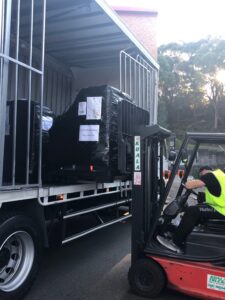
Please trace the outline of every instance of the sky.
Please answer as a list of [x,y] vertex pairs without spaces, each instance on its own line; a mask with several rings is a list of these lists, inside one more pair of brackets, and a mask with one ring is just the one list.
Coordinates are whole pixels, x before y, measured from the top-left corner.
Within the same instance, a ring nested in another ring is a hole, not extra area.
[[187,42],[196,41],[209,36],[224,38],[225,40],[225,0],[106,0],[109,5],[120,6],[147,7],[158,11],[158,25],[157,23],[158,33],[157,39],[158,41],[158,45],[165,44],[172,42]]

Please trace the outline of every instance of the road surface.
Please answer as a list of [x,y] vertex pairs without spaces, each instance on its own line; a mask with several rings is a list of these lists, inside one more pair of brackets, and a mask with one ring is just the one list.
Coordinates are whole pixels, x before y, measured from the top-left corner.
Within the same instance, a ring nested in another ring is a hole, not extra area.
[[[37,279],[25,299],[26,300],[92,300],[138,300],[145,299],[132,294],[130,291],[127,279],[127,274],[130,264],[130,233],[131,225],[129,221],[128,223],[120,223],[91,234],[69,244],[58,250],[49,250],[44,253],[43,262],[39,273]],[[159,299],[162,300],[191,300],[192,298],[167,290],[166,290]]]

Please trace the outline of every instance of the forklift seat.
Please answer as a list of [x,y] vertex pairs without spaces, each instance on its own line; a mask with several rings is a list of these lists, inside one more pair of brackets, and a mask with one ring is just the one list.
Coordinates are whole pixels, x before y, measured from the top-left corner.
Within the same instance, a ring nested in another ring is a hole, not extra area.
[[206,229],[220,231],[224,231],[225,233],[225,218],[224,220],[220,219],[210,219],[208,220],[202,224],[205,228]]

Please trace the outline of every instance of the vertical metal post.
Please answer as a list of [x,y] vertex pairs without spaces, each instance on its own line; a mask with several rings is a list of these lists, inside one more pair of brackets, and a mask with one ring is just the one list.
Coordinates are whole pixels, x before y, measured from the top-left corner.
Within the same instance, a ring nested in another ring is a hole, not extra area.
[[46,0],[43,0],[43,13],[42,32],[42,49],[41,68],[42,73],[41,78],[41,91],[40,110],[40,123],[39,142],[39,151],[38,178],[38,182],[40,186],[42,183],[42,121],[43,105],[44,87],[44,73],[45,55],[45,35],[46,9]]
[[144,100],[145,86],[145,79],[144,81],[145,75],[145,70],[146,69],[142,68],[142,95],[141,106],[143,109]]
[[139,79],[138,90],[139,96],[138,97],[138,101],[137,105],[140,106],[141,92],[141,66],[139,63],[139,75],[138,73]]
[[135,60],[134,65],[134,69],[135,67],[134,72],[134,100],[137,105],[137,96],[138,98],[137,91],[137,63]]
[[[3,76],[3,57],[1,55],[4,51],[4,32],[5,14],[5,1],[1,1],[0,4],[0,100],[2,100],[2,92],[3,82],[2,84]],[[2,114],[0,119],[1,121],[2,119]],[[0,114],[1,112],[3,110],[0,110]]]
[[146,100],[147,104],[146,102],[146,108],[148,112],[149,110],[149,69],[147,72],[147,80],[146,78],[147,86],[147,93]]
[[[17,129],[17,109],[18,89],[18,71],[19,67],[17,63],[15,66],[15,93],[14,106],[13,125],[13,144],[12,163],[12,185],[15,185],[16,167],[16,153]],[[17,15],[16,43],[16,59],[18,62],[19,58],[19,49],[20,29],[20,0],[18,0],[17,5]]]
[[125,79],[124,84],[124,90],[126,94],[127,92],[127,57],[125,54],[124,60],[125,58],[124,65],[124,70],[125,68],[124,72],[125,70],[124,75]]
[[[30,130],[31,110],[31,102],[32,82],[32,71],[33,70],[29,69],[29,73],[28,90],[28,112],[27,131],[27,150],[26,157],[26,184],[29,184],[29,177],[30,157]],[[33,47],[33,28],[34,8],[34,0],[31,0],[31,16],[30,20],[31,24],[30,29],[30,40],[29,59],[29,66],[32,67]]]
[[123,51],[120,51],[120,91],[122,92],[123,91],[122,82],[122,57]]
[[151,107],[150,110],[151,119],[151,123],[150,123],[151,125],[154,124],[154,108],[155,92],[155,76],[154,76],[155,74],[153,70],[151,70],[151,98],[150,103]]
[[152,79],[152,70],[150,70],[149,83],[149,109],[150,121],[149,119],[150,123],[151,125],[152,123],[152,111],[151,113],[152,107],[152,83],[151,85]]
[[130,75],[130,81],[129,79],[130,83],[130,87],[129,85],[130,89],[130,97],[132,97],[132,88],[131,90],[132,86],[132,72],[131,61],[132,63],[131,58],[129,58],[130,64],[129,62],[129,67],[130,71],[129,69]]
[[158,86],[159,76],[159,72],[157,70],[153,73],[155,73],[155,84],[154,82],[155,90],[154,105],[154,122],[156,125],[157,121],[158,105]]
[[1,69],[0,78],[0,186],[2,186],[3,178],[4,151],[5,135],[5,127],[6,109],[8,82],[9,61],[8,61],[2,57],[1,58],[1,54],[9,55],[10,45],[11,18],[12,0],[6,0],[8,1],[0,0],[0,18],[1,16],[0,41],[1,41],[0,48]]
[[[0,186],[2,185],[2,181],[3,163],[3,156],[4,146],[3,148],[3,150],[1,146],[3,142],[3,146],[4,144],[4,142],[2,141],[4,138],[4,131],[1,130],[2,126],[3,125],[1,121],[3,116],[3,115],[1,112],[3,112],[2,101],[2,94],[3,68],[3,58],[0,55],[0,121],[1,122],[0,126]],[[4,1],[1,1],[0,4],[0,54],[3,53],[3,49],[4,45],[3,43],[4,33]]]

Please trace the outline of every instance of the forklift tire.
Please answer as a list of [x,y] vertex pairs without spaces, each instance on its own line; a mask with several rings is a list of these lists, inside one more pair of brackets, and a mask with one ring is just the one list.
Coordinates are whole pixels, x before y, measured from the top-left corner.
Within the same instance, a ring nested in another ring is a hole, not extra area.
[[19,212],[2,212],[0,215],[0,299],[20,300],[26,293],[31,286],[37,274],[39,268],[42,250],[42,245],[40,233],[37,227],[30,218]]
[[144,297],[154,298],[158,296],[162,292],[166,285],[166,276],[163,270],[159,264],[151,259],[144,258],[146,259],[138,259],[130,269],[128,275],[128,279],[130,284],[131,290],[135,293]]

